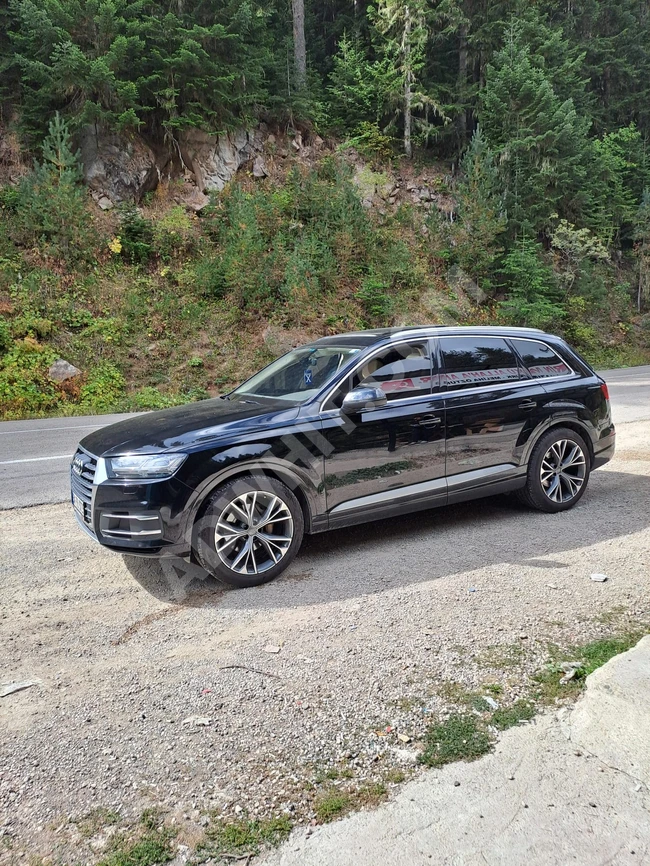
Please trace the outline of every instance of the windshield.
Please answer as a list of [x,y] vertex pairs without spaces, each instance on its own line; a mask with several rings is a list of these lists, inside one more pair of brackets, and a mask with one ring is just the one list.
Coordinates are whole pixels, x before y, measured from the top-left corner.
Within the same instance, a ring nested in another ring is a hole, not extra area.
[[301,403],[316,395],[324,386],[328,384],[353,356],[359,353],[361,349],[352,347],[316,346],[297,349],[281,357],[236,389],[233,393],[240,396],[270,397]]

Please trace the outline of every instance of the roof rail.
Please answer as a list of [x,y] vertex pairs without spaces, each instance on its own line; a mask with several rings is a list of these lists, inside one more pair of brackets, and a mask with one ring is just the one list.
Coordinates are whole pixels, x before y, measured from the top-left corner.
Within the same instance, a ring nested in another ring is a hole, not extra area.
[[545,333],[542,329],[510,326],[458,326],[433,325],[429,326],[414,326],[396,331],[390,334],[390,340],[394,339],[412,336],[419,334],[433,335],[443,333],[463,335],[471,335],[472,333],[501,335],[534,334],[539,335]]

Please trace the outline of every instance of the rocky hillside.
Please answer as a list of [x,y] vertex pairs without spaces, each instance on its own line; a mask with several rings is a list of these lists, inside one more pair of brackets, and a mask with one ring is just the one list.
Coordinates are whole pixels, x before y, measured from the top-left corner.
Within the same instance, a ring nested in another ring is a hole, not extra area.
[[[158,152],[141,138],[86,128],[73,144],[65,128],[51,131],[50,158],[31,174],[14,138],[4,133],[0,150],[0,215],[4,229],[0,241],[0,412],[4,419],[46,414],[156,408],[223,392],[290,347],[323,334],[388,324],[514,321],[500,286],[471,279],[462,251],[482,243],[458,207],[458,183],[447,164],[398,159],[376,147],[342,145],[305,130],[288,132],[264,125],[218,137],[193,129],[181,137],[178,151]],[[647,318],[635,317],[624,266],[601,262],[583,254],[600,282],[597,302],[567,296],[569,315],[558,315],[553,323],[599,364],[642,362],[649,357],[650,333]],[[561,281],[571,263],[561,248],[548,252],[546,268]],[[76,145],[81,176],[66,181],[65,170],[74,173]]]

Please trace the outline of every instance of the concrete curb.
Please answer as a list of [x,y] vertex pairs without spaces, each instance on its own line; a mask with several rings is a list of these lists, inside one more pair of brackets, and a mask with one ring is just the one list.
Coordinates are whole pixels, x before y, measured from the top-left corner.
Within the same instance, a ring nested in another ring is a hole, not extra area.
[[650,798],[646,784],[650,762],[650,635],[627,653],[616,657],[588,678],[586,692],[573,710],[540,716],[534,723],[506,731],[493,753],[476,762],[449,765],[438,771],[429,771],[404,787],[395,799],[372,811],[357,813],[336,823],[317,828],[311,836],[300,830],[282,848],[258,862],[267,866],[418,866],[432,863],[447,866],[522,866],[592,866],[606,863],[615,866],[650,864]]

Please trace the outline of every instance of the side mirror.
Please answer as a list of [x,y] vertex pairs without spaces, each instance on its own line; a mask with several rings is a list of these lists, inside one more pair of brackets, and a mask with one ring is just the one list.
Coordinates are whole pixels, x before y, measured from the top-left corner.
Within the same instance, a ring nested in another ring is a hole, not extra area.
[[354,389],[345,396],[342,405],[342,412],[347,415],[357,414],[364,410],[383,408],[387,403],[387,399],[386,395],[382,389],[378,387],[365,387],[361,386]]

